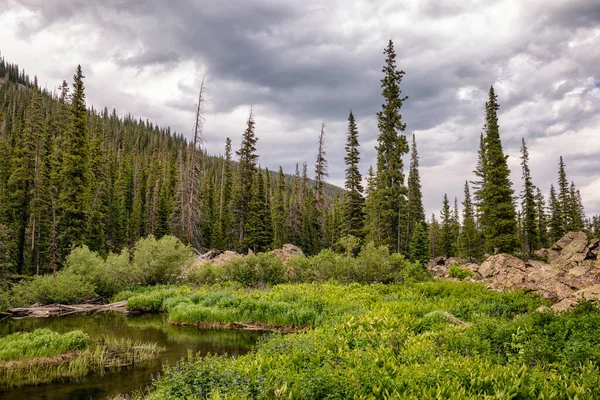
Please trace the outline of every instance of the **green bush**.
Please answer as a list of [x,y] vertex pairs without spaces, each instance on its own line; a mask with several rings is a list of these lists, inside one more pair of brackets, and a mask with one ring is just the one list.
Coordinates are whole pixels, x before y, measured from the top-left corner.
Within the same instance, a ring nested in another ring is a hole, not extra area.
[[460,267],[458,264],[454,263],[450,265],[449,270],[449,276],[455,278],[462,280],[463,280],[468,277],[471,277],[475,274],[469,269]]
[[271,253],[260,253],[256,255],[250,255],[243,257],[234,258],[229,261],[223,266],[224,278],[228,280],[232,280],[240,283],[246,286],[253,287],[261,285],[272,285],[282,283],[285,277],[285,270],[282,262],[279,257]]
[[222,267],[213,265],[211,262],[207,262],[201,264],[194,267],[193,271],[189,273],[187,278],[190,283],[197,285],[212,285],[220,281],[224,280],[224,272]]
[[85,280],[80,276],[71,272],[65,271],[61,271],[56,274],[56,279],[51,275],[42,275],[33,277],[31,280],[21,281],[13,287],[12,295],[14,305],[21,306],[26,306],[34,303],[49,304],[55,303],[66,304],[75,304],[96,297],[96,295],[93,284]]
[[97,294],[104,297],[109,297],[121,290],[123,287],[119,278],[124,271],[112,269],[112,264],[115,257],[119,257],[112,254],[108,257],[111,259],[111,267],[95,252],[90,251],[88,247],[84,245],[73,250],[66,259],[64,272],[77,275],[93,285]]
[[167,284],[174,283],[181,275],[184,269],[192,260],[194,256],[191,249],[174,236],[165,236],[158,241],[152,234],[146,238],[141,239],[136,243],[133,255],[132,272],[139,282],[146,285]]
[[38,357],[46,357],[53,356],[76,350],[81,350],[87,347],[89,338],[86,334],[78,330],[60,334],[49,329],[37,329],[32,332],[20,332],[8,335],[0,339],[0,361],[28,359]]

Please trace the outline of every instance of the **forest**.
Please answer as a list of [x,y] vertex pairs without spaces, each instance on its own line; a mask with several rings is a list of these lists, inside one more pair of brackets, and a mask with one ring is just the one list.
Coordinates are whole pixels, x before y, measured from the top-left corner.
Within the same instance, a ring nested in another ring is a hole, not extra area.
[[[444,194],[440,213],[425,216],[416,136],[407,137],[401,111],[406,98],[400,89],[406,73],[397,67],[395,44],[390,40],[385,48],[381,82],[382,106],[377,115],[377,159],[367,172],[360,171],[359,126],[351,110],[348,115],[344,189],[328,183],[325,124],[315,133],[315,160],[299,161],[294,171],[262,169],[257,147],[261,119],[250,109],[239,148],[226,137],[222,155],[210,155],[203,147],[205,86],[199,88],[192,136],[112,111],[87,108],[83,67],[77,66],[71,86],[65,80],[57,93],[49,92],[17,66],[0,58],[0,312],[2,317],[16,316],[31,304],[123,303],[118,312],[162,315],[152,329],[234,329],[268,332],[247,354],[234,357],[192,354],[165,366],[146,387],[141,385],[134,398],[515,398],[598,398],[600,385],[600,310],[584,297],[562,314],[549,309],[554,300],[525,290],[489,290],[481,283],[467,282],[474,273],[452,263],[449,280],[434,279],[426,263],[439,256],[478,263],[496,255],[528,261],[570,232],[586,232],[585,251],[593,252],[600,236],[600,215],[586,216],[580,191],[567,176],[567,162],[557,159],[557,180],[545,195],[531,174],[525,137],[520,147],[521,183],[512,182],[500,132],[498,97],[492,85],[482,112],[483,124],[476,166],[457,194]],[[54,331],[46,328],[0,335],[0,389],[78,379],[130,367],[156,357],[166,349],[155,343],[137,342],[124,338],[95,338],[80,330]],[[293,243],[306,255],[282,259],[270,251]],[[222,264],[201,258],[210,250],[239,252]],[[145,324],[128,316],[126,324]]]

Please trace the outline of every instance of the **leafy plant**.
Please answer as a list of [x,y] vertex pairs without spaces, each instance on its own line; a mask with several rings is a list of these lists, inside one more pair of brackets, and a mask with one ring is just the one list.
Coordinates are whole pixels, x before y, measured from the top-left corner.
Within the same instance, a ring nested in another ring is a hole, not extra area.
[[462,280],[463,280],[468,277],[472,277],[474,274],[470,269],[459,267],[461,266],[455,263],[454,263],[449,266],[449,268],[448,272],[450,277],[456,278]]

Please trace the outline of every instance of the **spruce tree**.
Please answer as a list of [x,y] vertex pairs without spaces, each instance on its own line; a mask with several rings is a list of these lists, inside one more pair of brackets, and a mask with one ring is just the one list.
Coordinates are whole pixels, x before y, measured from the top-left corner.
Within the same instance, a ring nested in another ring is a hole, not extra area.
[[523,233],[522,242],[527,256],[531,256],[536,249],[540,247],[539,232],[536,217],[536,203],[534,191],[535,187],[532,182],[529,166],[529,155],[525,140],[526,139],[522,138],[521,157],[523,188],[521,195],[522,232]]
[[434,258],[440,256],[440,251],[439,242],[441,233],[440,230],[440,226],[434,214],[432,214],[431,220],[428,227],[429,239],[431,251],[431,256]]
[[295,173],[293,179],[291,197],[289,202],[289,206],[286,219],[286,227],[285,238],[293,244],[300,246],[302,243],[302,229],[304,209],[304,197],[305,189],[304,191],[298,163],[296,164]]
[[536,223],[539,236],[540,247],[549,247],[548,228],[548,220],[546,210],[546,205],[544,197],[540,189],[536,188],[535,200],[536,214]]
[[[474,204],[476,212],[476,220],[481,229],[482,201],[482,197],[483,189],[485,185],[485,139],[483,133],[480,134],[477,163],[474,172],[477,180],[469,182],[473,185],[474,193]],[[485,126],[484,129],[488,129]]]
[[71,107],[70,127],[65,133],[60,180],[63,184],[58,198],[59,218],[59,229],[62,240],[62,253],[64,257],[73,247],[85,244],[89,209],[89,178],[88,169],[89,163],[87,121],[87,114],[83,80],[84,76],[79,65],[74,76],[73,91],[71,98]]
[[367,181],[365,207],[365,229],[366,241],[377,243],[382,243],[382,232],[379,228],[382,224],[381,220],[382,218],[381,192],[376,190],[377,178],[374,173],[372,165],[371,167],[370,165],[367,176]]
[[266,198],[264,188],[264,181],[262,172],[256,172],[252,186],[252,195],[249,206],[248,221],[247,219],[245,242],[246,246],[256,252],[262,251],[266,250],[271,241],[271,237],[268,231],[267,224],[267,220],[270,219],[269,212],[267,208]]
[[365,202],[362,193],[363,192],[362,179],[359,168],[360,157],[359,152],[358,132],[355,119],[351,110],[348,119],[348,130],[345,149],[346,151],[345,162],[346,166],[345,173],[345,187],[347,191],[344,203],[344,207],[345,225],[343,231],[343,235],[352,235],[359,238],[364,236],[364,208]]
[[486,104],[486,126],[487,130],[485,138],[485,161],[483,166],[484,184],[481,194],[482,225],[484,229],[486,245],[486,249],[491,252],[511,252],[517,249],[518,243],[516,228],[516,215],[510,179],[510,171],[507,164],[507,158],[504,154],[500,137],[497,113],[499,106],[493,87],[490,87],[489,98]]
[[459,256],[470,259],[480,257],[481,255],[479,240],[479,233],[477,229],[475,218],[475,213],[470,193],[469,183],[465,181],[464,194],[464,199],[462,203],[463,207],[463,226],[459,238]]
[[455,249],[456,239],[454,225],[454,213],[451,211],[449,202],[446,193],[443,200],[443,206],[441,212],[441,229],[438,243],[437,243],[439,254],[447,257],[451,257],[455,256]]
[[410,257],[413,261],[417,261],[423,266],[428,262],[431,257],[429,240],[428,233],[424,226],[422,222],[417,222],[414,226],[411,239],[410,250]]
[[236,206],[236,214],[238,221],[238,239],[241,246],[245,246],[246,226],[248,221],[250,204],[252,197],[252,193],[251,189],[256,171],[256,165],[258,158],[256,151],[256,147],[257,139],[254,132],[255,124],[252,109],[247,122],[247,127],[242,138],[241,149],[235,153],[239,156],[238,173],[238,188]]
[[408,153],[408,144],[406,138],[402,133],[405,129],[405,125],[402,121],[401,109],[406,97],[401,96],[400,84],[405,72],[396,68],[396,54],[391,39],[384,52],[386,59],[383,69],[384,76],[381,81],[382,93],[384,100],[381,111],[377,113],[379,135],[377,149],[377,173],[376,186],[377,210],[370,211],[379,213],[380,218],[371,218],[378,223],[373,229],[379,230],[381,239],[378,244],[388,245],[395,252],[406,251],[408,239],[407,232],[407,190],[404,179],[403,164],[403,156]]
[[561,206],[555,190],[552,184],[550,188],[549,202],[550,218],[549,223],[550,239],[551,243],[553,243],[560,239],[564,234],[564,229]]
[[580,193],[572,181],[569,190],[569,196],[568,219],[569,223],[568,230],[571,231],[582,231],[584,228],[584,220],[585,214]]
[[419,172],[419,161],[415,135],[413,134],[412,138],[411,155],[411,159],[408,178],[408,228],[409,234],[412,238],[412,232],[415,225],[419,223],[421,224],[425,224],[425,216],[422,198],[422,193]]
[[569,212],[571,203],[571,199],[568,180],[567,180],[564,161],[561,155],[559,160],[558,183],[558,200],[560,220],[560,230],[556,233],[560,233],[559,238],[566,234],[571,224]]
[[273,206],[273,224],[274,248],[281,248],[284,243],[285,237],[286,206],[285,201],[286,192],[284,171],[280,165],[277,177],[277,185],[275,192]]

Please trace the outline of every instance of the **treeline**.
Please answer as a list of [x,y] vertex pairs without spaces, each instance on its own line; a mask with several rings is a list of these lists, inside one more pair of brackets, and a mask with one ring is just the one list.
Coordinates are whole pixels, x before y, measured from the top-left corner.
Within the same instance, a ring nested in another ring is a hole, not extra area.
[[254,118],[250,115],[241,148],[234,152],[230,138],[225,140],[224,157],[208,156],[198,143],[186,141],[182,135],[129,116],[119,117],[115,111],[86,109],[83,71],[78,66],[71,89],[64,81],[57,95],[42,89],[15,65],[0,60],[0,236],[0,265],[3,270],[24,274],[44,273],[60,267],[72,249],[83,244],[102,255],[132,246],[139,238],[152,234],[159,238],[171,233],[200,251],[210,248],[259,251],[291,242],[299,244],[310,254],[335,243],[341,190],[322,181],[316,188],[306,164],[298,165],[293,176],[259,168],[255,145]]
[[[462,207],[462,218],[459,217],[458,201],[455,196],[453,209],[446,194],[444,196],[439,221],[433,213],[429,227],[429,235],[432,256],[479,258],[485,253],[492,254],[504,252],[530,257],[536,249],[550,246],[570,231],[584,231],[597,238],[600,234],[600,219],[596,214],[590,219],[586,218],[580,191],[576,188],[575,183],[568,181],[562,155],[559,160],[557,189],[551,184],[547,203],[540,188],[534,184],[529,165],[529,154],[526,142],[523,137],[520,152],[522,175],[522,189],[516,196],[509,177],[510,173],[500,140],[497,113],[499,106],[496,95],[492,86],[485,109],[485,125],[481,135],[474,181],[465,181]],[[471,197],[471,187],[475,191]]]
[[[398,69],[392,40],[384,50],[385,60],[381,82],[383,105],[377,115],[378,129],[377,160],[366,176],[366,188],[359,167],[360,157],[359,130],[353,114],[349,112],[345,156],[345,192],[327,184],[326,131],[323,123],[318,136],[314,172],[305,163],[296,165],[295,173],[287,176],[281,167],[276,172],[260,169],[255,118],[251,109],[239,148],[235,149],[229,137],[225,140],[223,157],[209,156],[202,148],[204,81],[200,87],[192,140],[146,121],[117,116],[116,111],[86,109],[83,71],[78,66],[71,89],[64,81],[57,95],[43,90],[18,67],[0,60],[0,215],[0,265],[17,273],[38,273],[56,269],[73,248],[84,244],[102,256],[132,246],[138,238],[153,234],[157,239],[171,233],[200,251],[209,248],[264,251],[290,242],[312,255],[327,247],[356,255],[363,243],[371,242],[421,262],[438,255],[480,258],[485,253],[506,252],[528,255],[536,248],[548,245],[568,231],[585,229],[598,237],[600,218],[586,219],[578,189],[567,180],[564,163],[560,161],[558,189],[551,187],[548,205],[539,188],[533,185],[525,140],[522,147],[523,191],[515,196],[501,142],[497,114],[499,106],[495,92],[490,88],[474,181],[465,182],[461,217],[456,197],[453,206],[445,195],[440,219],[426,220],[422,197],[417,146],[414,134],[409,145],[401,112],[405,97],[400,88],[405,72]],[[405,177],[403,157],[410,153],[410,164]]]

